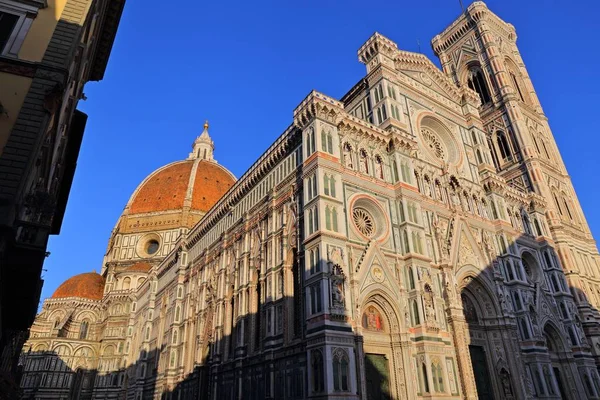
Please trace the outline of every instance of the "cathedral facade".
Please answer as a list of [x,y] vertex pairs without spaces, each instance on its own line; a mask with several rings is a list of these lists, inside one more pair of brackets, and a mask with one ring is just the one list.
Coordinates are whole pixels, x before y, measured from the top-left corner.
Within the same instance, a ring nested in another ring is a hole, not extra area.
[[423,55],[400,50],[394,42],[376,32],[358,51],[359,61],[366,65],[366,75],[339,101],[313,90],[294,110],[292,124],[238,180],[215,160],[207,123],[187,159],[159,168],[137,187],[112,233],[101,272],[77,275],[63,283],[45,303],[33,326],[21,358],[23,398],[48,399],[464,399],[600,399],[600,313],[600,260],[594,240],[517,47],[515,29],[477,1],[431,42],[442,66],[442,71]]

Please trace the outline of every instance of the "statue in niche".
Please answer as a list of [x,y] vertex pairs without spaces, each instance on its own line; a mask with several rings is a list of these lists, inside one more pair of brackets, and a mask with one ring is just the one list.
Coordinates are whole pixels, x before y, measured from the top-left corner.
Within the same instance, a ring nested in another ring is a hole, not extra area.
[[331,282],[332,304],[333,307],[343,309],[345,306],[345,300],[344,287],[345,277],[342,268],[337,264],[332,267],[330,280]]
[[436,316],[434,304],[433,293],[431,287],[426,283],[423,296],[426,320],[430,325],[434,325],[436,320]]
[[510,376],[508,372],[503,368],[500,372],[500,378],[501,384],[505,398],[512,398],[513,394],[511,385],[510,380]]
[[383,161],[381,160],[382,159],[378,157],[376,158],[375,167],[375,176],[378,178],[382,179],[384,178],[383,171]]
[[383,331],[383,323],[381,315],[379,311],[373,306],[369,306],[363,315],[362,322],[363,328],[370,330],[379,331]]
[[365,150],[360,150],[359,157],[360,158],[359,163],[359,169],[361,173],[369,174],[368,167],[368,159],[367,154]]
[[353,168],[352,158],[351,151],[352,153],[352,148],[350,144],[345,142],[343,150],[343,157],[344,165],[348,168]]

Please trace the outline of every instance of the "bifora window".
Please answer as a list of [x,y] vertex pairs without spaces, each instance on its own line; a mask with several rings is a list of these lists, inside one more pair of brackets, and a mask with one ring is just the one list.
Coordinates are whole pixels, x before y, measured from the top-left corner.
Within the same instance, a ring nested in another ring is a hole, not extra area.
[[467,79],[467,83],[469,88],[476,91],[479,95],[481,100],[482,105],[489,103],[491,99],[487,85],[482,71],[478,66],[474,66],[469,69],[469,74]]

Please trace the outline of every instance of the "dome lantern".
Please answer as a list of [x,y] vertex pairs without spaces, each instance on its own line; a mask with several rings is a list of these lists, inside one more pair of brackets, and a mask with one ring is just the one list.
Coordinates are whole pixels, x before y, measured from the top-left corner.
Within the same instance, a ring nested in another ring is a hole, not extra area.
[[211,138],[208,132],[209,125],[208,121],[205,121],[204,126],[203,132],[195,140],[192,146],[193,150],[189,155],[188,159],[198,159],[210,161],[215,161],[213,157],[214,147],[214,143]]

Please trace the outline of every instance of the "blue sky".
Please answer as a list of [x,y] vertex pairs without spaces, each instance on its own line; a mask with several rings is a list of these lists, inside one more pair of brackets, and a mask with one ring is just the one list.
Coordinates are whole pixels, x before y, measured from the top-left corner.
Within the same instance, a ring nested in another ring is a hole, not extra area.
[[[61,233],[50,240],[42,299],[50,296],[59,284],[72,275],[100,268],[110,233],[132,192],[148,174],[167,163],[187,157],[192,142],[201,131],[205,119],[210,120],[210,131],[216,146],[215,158],[239,177],[279,134],[292,122],[293,110],[312,88],[338,99],[364,75],[365,67],[357,61],[357,50],[376,30],[395,41],[402,50],[418,51],[417,39],[423,53],[439,65],[431,49],[430,39],[440,32],[460,14],[459,0],[384,1],[370,2],[349,0],[261,1],[168,1],[151,0],[138,1],[128,0],[104,80],[86,86],[87,101],[78,104],[89,116],[76,174]],[[486,3],[492,11],[516,27],[519,47],[593,232],[600,235],[600,211],[597,206],[600,136],[593,116],[597,116],[600,81],[597,74],[598,46],[600,3],[589,0],[577,3],[547,0],[541,1],[491,0]]]

